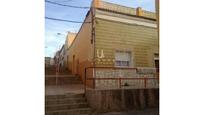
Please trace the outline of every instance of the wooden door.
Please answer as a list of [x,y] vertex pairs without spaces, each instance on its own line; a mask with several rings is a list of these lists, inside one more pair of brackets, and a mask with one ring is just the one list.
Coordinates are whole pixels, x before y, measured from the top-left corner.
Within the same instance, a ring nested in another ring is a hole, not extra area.
[[75,74],[75,55],[73,55],[72,68],[72,73]]

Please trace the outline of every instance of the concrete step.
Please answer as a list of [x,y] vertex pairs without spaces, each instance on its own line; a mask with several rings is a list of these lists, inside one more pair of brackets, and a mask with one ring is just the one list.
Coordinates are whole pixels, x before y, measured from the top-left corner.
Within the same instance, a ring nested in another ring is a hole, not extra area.
[[77,94],[71,93],[66,93],[68,94],[58,95],[46,95],[45,98],[45,115],[90,115],[91,113],[91,109],[88,104],[85,97],[84,93]]
[[48,100],[61,99],[74,98],[83,98],[86,96],[83,94],[66,94],[62,95],[46,95],[45,98],[46,102],[47,100],[50,101]]
[[78,77],[73,77],[75,76],[70,77],[62,76],[58,77],[60,76],[56,77],[57,76],[47,76],[46,75],[45,80],[53,79],[56,80],[54,79],[63,80],[80,80],[80,78]]
[[50,77],[46,76],[45,79],[45,85],[56,85],[56,80],[58,85],[74,84],[82,84],[82,82],[79,77],[73,76],[75,77],[71,76],[70,77],[62,76],[57,76],[59,77],[53,76],[48,76]]
[[57,79],[59,81],[71,81],[75,80],[80,81],[80,78],[78,77],[45,77],[45,80],[56,80]]
[[67,83],[71,83],[74,82],[72,83],[77,82],[82,82],[78,79],[58,79],[58,82]]
[[57,82],[56,84],[56,80],[48,80],[50,81],[46,81],[45,84],[46,86],[55,85],[63,85],[76,84],[82,84],[82,81],[75,80],[71,81],[57,81]]
[[80,108],[82,109],[78,109],[64,110],[50,111],[45,112],[45,115],[90,115],[91,111],[91,108]]
[[70,74],[60,75],[53,74],[51,75],[45,75],[45,77],[71,77],[69,78],[73,77],[78,78],[80,77],[75,75]]
[[84,98],[67,98],[63,99],[58,99],[46,100],[45,103],[46,105],[50,105],[61,104],[73,104],[82,103],[86,103],[86,99]]
[[64,110],[77,109],[84,108],[88,108],[89,107],[87,103],[78,103],[76,104],[62,104],[50,105],[46,105],[45,108],[46,111],[51,111]]

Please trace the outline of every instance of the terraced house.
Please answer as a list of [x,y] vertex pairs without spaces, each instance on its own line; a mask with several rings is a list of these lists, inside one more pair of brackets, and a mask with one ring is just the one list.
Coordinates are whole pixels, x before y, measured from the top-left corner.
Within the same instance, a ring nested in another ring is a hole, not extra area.
[[64,47],[65,53],[64,57],[65,67],[67,70],[68,66],[68,59],[69,55],[68,57],[69,53],[68,55],[68,49],[71,44],[73,41],[76,35],[76,33],[71,32],[67,32],[69,33],[67,34],[65,43]]
[[[155,13],[143,10],[142,8],[132,8],[114,4],[102,1],[96,0],[92,3],[92,7],[87,14],[85,20],[75,38],[71,44],[68,49],[69,54],[68,63],[68,67],[74,74],[78,74],[84,82],[85,76],[84,68],[90,67],[94,67],[87,70],[88,77],[93,77],[97,78],[108,77],[144,77],[144,74],[149,77],[155,77],[156,69],[154,68],[159,68],[159,42],[157,30],[156,16]],[[134,80],[122,80],[122,83],[115,80],[89,80],[87,83],[88,85],[100,88],[101,87],[112,87],[120,85],[127,85],[135,84]]]

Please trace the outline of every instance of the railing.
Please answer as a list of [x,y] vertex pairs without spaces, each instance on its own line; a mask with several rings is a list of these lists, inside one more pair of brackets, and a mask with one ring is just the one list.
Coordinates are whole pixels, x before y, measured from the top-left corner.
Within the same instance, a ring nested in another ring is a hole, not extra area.
[[[107,67],[87,67],[89,68],[85,68],[85,78],[84,87],[86,92],[87,87],[95,89],[108,89],[112,88],[116,89],[123,88],[158,88],[159,86],[159,79],[156,75],[156,69],[143,69],[143,72],[141,68],[125,68]],[[89,81],[88,85],[87,82],[87,81]]]

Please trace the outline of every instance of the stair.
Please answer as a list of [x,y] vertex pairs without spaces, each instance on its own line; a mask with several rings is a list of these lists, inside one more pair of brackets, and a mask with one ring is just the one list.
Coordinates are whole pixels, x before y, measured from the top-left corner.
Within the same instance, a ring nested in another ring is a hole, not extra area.
[[52,75],[56,74],[56,70],[55,66],[51,66],[49,67],[45,67],[45,75]]
[[53,75],[46,75],[45,78],[45,85],[56,85],[56,81],[57,83],[57,85],[62,85],[77,84],[82,84],[82,82],[79,77],[80,76],[70,75],[57,75],[59,76]]
[[91,113],[91,108],[89,107],[84,94],[65,94],[63,95],[49,95],[45,96],[45,115],[90,115]]
[[[45,75],[55,75],[56,73],[56,67],[54,66],[48,66],[50,67],[45,67]],[[71,70],[70,72],[67,68],[60,68],[58,74],[60,75],[64,75],[71,74]]]

